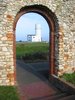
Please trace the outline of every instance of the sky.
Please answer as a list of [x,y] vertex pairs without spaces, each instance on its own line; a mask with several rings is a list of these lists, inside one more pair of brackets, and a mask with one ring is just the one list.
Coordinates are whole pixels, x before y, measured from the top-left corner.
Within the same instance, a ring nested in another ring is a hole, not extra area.
[[45,18],[40,15],[36,13],[27,13],[23,15],[19,18],[19,19],[16,26],[16,41],[21,41],[19,40],[23,41],[27,41],[27,35],[30,34],[35,34],[35,24],[41,24],[42,32],[42,40],[45,41],[49,41],[49,27],[47,21],[44,19]]

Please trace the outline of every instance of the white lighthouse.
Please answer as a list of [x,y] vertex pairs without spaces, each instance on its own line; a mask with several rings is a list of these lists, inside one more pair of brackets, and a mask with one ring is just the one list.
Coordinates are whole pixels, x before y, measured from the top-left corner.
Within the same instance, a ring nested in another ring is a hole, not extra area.
[[41,26],[40,24],[35,24],[35,35],[30,35],[32,34],[28,35],[27,36],[27,41],[34,42],[41,42],[41,35],[42,31]]
[[35,27],[35,32],[37,39],[37,41],[41,42],[41,30],[42,32],[41,25],[40,24],[36,24]]

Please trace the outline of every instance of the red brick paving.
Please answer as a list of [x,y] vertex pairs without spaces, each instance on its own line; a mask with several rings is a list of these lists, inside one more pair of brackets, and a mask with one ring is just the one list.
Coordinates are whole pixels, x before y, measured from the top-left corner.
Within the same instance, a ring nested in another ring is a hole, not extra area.
[[31,66],[24,63],[20,61],[17,61],[17,65],[18,63],[17,68],[17,78],[18,86],[21,98],[21,100],[28,100],[35,99],[36,100],[38,98],[42,98],[54,95],[55,94],[58,92],[56,89],[51,86],[48,80],[44,78],[44,81],[42,80],[40,76],[36,74],[37,72],[36,73],[34,69],[31,70],[32,67]]
[[40,81],[42,82],[37,82],[26,85],[22,86],[19,87],[21,94],[21,100],[27,100],[35,98],[49,96],[55,94],[56,92],[54,89],[44,82]]

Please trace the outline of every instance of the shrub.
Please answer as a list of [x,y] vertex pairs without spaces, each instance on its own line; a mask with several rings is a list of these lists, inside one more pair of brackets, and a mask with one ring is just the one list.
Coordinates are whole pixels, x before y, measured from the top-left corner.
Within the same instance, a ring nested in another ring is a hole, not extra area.
[[22,57],[22,58],[24,61],[29,60],[35,60],[33,61],[40,60],[48,60],[48,54],[44,52],[35,52],[31,54],[26,54],[23,56]]

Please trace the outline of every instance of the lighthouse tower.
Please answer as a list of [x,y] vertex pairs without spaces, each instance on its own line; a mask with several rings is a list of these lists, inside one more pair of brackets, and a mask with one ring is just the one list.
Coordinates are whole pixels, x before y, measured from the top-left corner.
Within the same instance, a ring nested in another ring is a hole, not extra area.
[[27,35],[27,40],[30,42],[41,42],[42,41],[41,38],[41,29],[42,31],[41,26],[40,24],[35,24],[35,35],[30,35],[32,34]]
[[38,40],[37,41],[41,42],[41,29],[42,31],[41,26],[40,24],[36,24],[35,27],[35,34]]

